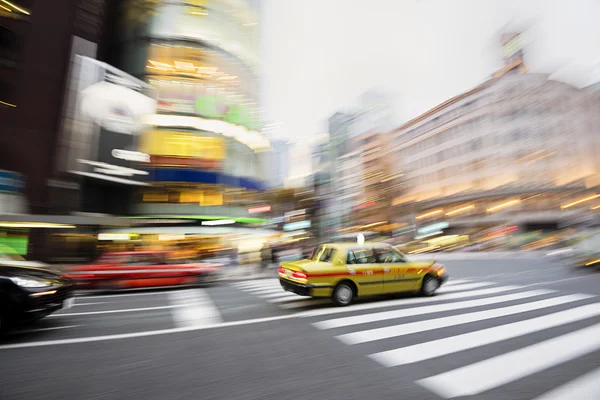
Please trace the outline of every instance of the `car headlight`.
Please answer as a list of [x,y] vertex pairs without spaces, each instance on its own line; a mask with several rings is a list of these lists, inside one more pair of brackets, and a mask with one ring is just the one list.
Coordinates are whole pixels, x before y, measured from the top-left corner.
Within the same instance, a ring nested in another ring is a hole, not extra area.
[[21,287],[32,288],[37,288],[50,286],[50,283],[46,281],[31,278],[15,277],[11,277],[10,280],[16,284]]

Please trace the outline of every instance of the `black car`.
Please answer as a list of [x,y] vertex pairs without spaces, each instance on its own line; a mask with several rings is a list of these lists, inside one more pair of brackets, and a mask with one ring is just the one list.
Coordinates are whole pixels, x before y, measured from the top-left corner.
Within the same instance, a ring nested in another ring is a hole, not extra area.
[[74,288],[72,281],[61,277],[58,273],[45,268],[38,268],[15,265],[2,262],[0,266],[0,332],[18,324],[42,318],[60,309],[71,307]]

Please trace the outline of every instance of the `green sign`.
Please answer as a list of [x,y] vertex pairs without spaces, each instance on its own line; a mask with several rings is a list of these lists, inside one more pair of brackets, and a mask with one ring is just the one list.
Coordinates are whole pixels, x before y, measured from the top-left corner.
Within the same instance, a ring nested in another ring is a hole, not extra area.
[[217,96],[201,96],[196,99],[194,106],[196,112],[203,117],[216,119],[220,119],[233,124],[244,126],[250,129],[257,129],[257,125],[250,116],[248,108],[240,105],[238,105],[231,101]]

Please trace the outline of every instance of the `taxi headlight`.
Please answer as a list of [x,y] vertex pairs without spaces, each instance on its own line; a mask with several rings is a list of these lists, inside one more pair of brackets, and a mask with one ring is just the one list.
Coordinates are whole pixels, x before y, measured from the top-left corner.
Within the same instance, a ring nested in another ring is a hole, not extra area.
[[438,269],[436,273],[437,273],[437,276],[439,276],[443,275],[446,271],[445,267],[442,267]]
[[10,278],[9,278],[12,282],[21,287],[30,288],[38,288],[50,286],[50,283],[46,281],[31,278],[17,277],[12,277]]

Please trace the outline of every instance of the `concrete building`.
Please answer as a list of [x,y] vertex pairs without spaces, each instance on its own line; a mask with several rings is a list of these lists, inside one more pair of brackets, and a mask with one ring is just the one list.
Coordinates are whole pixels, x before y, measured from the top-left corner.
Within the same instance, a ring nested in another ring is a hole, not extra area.
[[471,90],[448,100],[391,132],[396,173],[403,173],[407,184],[405,194],[396,198],[394,202],[399,212],[416,218],[418,225],[442,219],[456,225],[498,224],[511,223],[522,225],[558,227],[577,221],[574,214],[587,211],[599,201],[595,200],[595,190],[600,183],[600,162],[597,156],[600,149],[599,99],[595,95],[560,82],[548,80],[546,75],[523,73],[520,68],[511,68]]
[[284,140],[271,140],[271,150],[264,156],[265,160],[265,173],[267,184],[272,188],[283,187],[289,175],[290,147],[289,143]]

